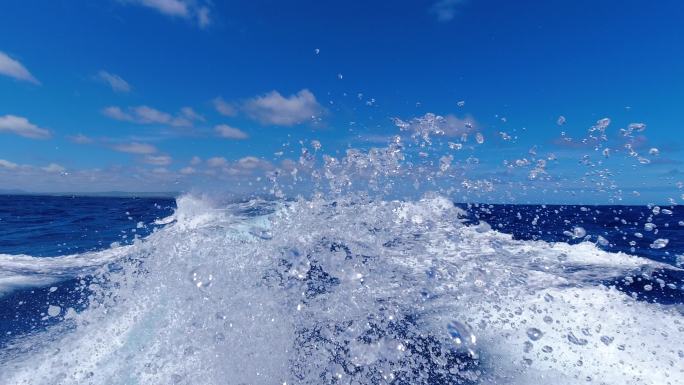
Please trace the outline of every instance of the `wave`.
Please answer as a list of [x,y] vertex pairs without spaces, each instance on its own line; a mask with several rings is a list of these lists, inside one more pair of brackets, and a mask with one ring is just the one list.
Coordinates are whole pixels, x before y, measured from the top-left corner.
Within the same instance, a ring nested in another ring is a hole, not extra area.
[[[4,384],[242,384],[402,384],[431,383],[531,384],[553,379],[559,384],[591,383],[681,384],[684,377],[683,315],[680,307],[641,301],[616,286],[617,281],[643,289],[654,271],[676,268],[622,253],[608,253],[587,242],[578,245],[515,240],[484,225],[465,226],[464,213],[443,196],[429,195],[415,202],[374,200],[358,197],[269,202],[257,200],[216,207],[207,200],[191,196],[179,197],[176,213],[165,220],[166,227],[129,246],[59,258],[0,256],[0,269],[21,276],[57,279],[70,274],[92,274],[87,309],[76,312],[59,303],[45,303],[46,313],[62,322],[45,330],[13,340],[0,356]],[[116,269],[105,268],[116,260]]]

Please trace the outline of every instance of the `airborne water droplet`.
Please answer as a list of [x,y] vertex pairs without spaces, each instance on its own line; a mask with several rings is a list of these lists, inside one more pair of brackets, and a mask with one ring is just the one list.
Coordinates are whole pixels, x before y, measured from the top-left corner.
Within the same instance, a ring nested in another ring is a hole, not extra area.
[[536,328],[528,328],[526,332],[530,340],[535,341],[539,340],[543,336],[543,332]]
[[447,330],[452,341],[457,349],[458,350],[463,350],[473,357],[477,356],[475,350],[477,339],[469,326],[458,321],[451,321],[447,326]]

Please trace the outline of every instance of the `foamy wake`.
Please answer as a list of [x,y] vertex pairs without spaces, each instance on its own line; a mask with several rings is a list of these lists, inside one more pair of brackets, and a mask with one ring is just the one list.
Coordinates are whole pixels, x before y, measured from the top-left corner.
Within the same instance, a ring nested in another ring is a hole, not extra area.
[[[603,252],[588,242],[575,246],[516,240],[483,226],[464,226],[459,218],[464,214],[449,201],[436,195],[416,202],[373,202],[350,198],[337,201],[252,202],[215,209],[203,201],[186,195],[178,200],[178,210],[167,227],[132,245],[102,252],[39,261],[23,256],[0,256],[0,270],[37,269],[29,276],[49,276],[56,271],[98,266],[117,260],[117,269],[94,268],[88,308],[80,313],[61,308],[62,322],[42,332],[16,339],[0,359],[2,384],[408,384],[431,383],[536,384],[551,382],[558,384],[684,384],[684,318],[677,307],[639,301],[610,286],[610,282],[630,275],[637,286],[641,277],[667,267],[633,256]],[[264,211],[263,215],[245,215],[251,210]]]

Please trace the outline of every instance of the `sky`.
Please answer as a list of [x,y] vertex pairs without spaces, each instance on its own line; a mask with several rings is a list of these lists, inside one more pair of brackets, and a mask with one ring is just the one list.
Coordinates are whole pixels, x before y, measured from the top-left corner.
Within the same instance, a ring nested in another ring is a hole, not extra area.
[[42,192],[163,191],[256,188],[270,172],[295,169],[302,149],[320,141],[320,152],[341,158],[348,148],[366,149],[385,146],[394,134],[410,140],[395,124],[399,118],[412,129],[423,126],[431,114],[439,116],[444,143],[462,143],[462,149],[436,149],[426,156],[438,165],[440,157],[450,157],[453,174],[446,184],[454,184],[455,194],[481,193],[480,200],[528,202],[684,202],[678,182],[684,179],[683,126],[684,88],[684,3],[676,0],[650,1],[532,1],[477,0],[355,1],[83,0],[6,0],[0,13],[0,189]]

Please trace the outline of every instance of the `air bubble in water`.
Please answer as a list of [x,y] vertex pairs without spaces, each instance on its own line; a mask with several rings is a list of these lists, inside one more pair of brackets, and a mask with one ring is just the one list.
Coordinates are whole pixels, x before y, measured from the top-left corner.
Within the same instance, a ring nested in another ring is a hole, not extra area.
[[526,332],[530,340],[535,341],[539,340],[543,336],[543,332],[540,330],[536,328],[528,328]]
[[558,117],[557,121],[557,125],[559,126],[563,126],[566,122],[566,118],[562,115]]
[[478,144],[483,144],[484,142],[484,136],[480,133],[478,132],[476,135],[476,140]]
[[204,266],[198,266],[190,272],[190,280],[194,286],[200,289],[205,289],[209,287],[213,282],[214,278],[213,274],[209,269]]

